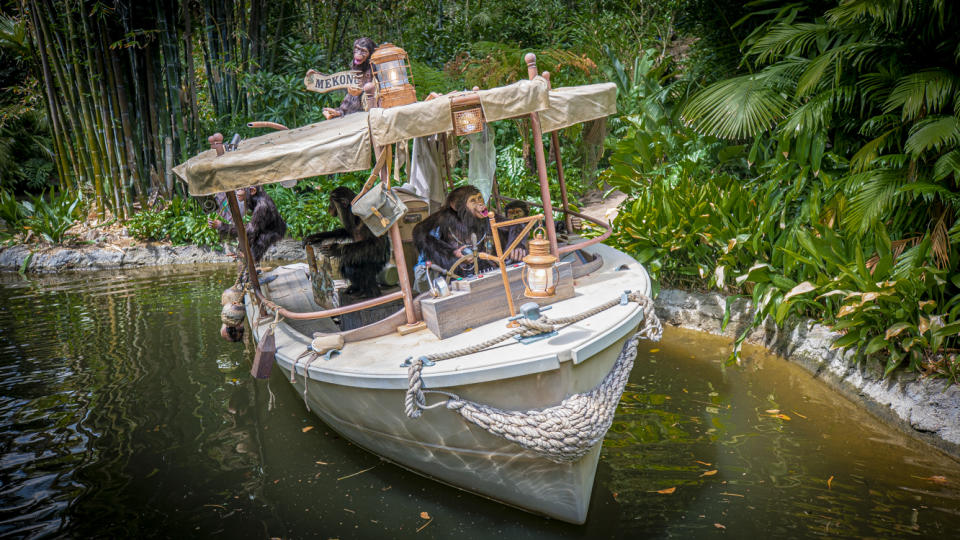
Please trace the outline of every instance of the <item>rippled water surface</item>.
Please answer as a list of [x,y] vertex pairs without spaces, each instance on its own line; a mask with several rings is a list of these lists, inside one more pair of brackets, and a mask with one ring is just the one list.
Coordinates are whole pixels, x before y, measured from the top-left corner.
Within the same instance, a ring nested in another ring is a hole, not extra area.
[[588,523],[578,527],[543,519],[437,484],[382,461],[337,437],[306,410],[302,401],[278,372],[268,381],[254,381],[248,375],[253,345],[227,343],[218,338],[219,292],[232,283],[232,267],[70,274],[26,280],[7,274],[0,279],[0,537],[31,537],[378,538],[391,537],[444,538],[694,537],[894,537],[955,538],[960,527],[960,464],[874,420],[794,366],[747,348],[743,366],[723,367],[729,343],[719,338],[668,328],[661,344],[643,345],[613,427],[605,442]]

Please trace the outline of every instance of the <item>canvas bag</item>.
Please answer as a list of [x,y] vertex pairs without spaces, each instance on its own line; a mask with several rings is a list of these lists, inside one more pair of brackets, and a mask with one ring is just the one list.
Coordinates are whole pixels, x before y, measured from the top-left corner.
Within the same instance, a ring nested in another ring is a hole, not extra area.
[[373,170],[360,195],[352,201],[351,209],[377,237],[381,236],[407,212],[407,207],[391,189],[383,183],[372,185],[381,168],[387,163],[389,176],[389,164],[391,156],[391,146],[387,146],[381,153]]

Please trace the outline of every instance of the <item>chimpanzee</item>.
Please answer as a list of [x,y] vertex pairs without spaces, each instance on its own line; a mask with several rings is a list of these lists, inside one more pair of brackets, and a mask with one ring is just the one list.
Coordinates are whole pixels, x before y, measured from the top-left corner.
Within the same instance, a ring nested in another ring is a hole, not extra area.
[[353,55],[350,69],[361,74],[358,87],[349,89],[340,106],[336,108],[323,108],[322,113],[327,120],[361,111],[363,107],[362,102],[362,89],[365,84],[373,81],[372,67],[369,60],[377,45],[371,38],[363,37],[354,41],[353,48]]
[[351,209],[351,203],[357,194],[348,187],[340,186],[331,191],[329,210],[330,215],[338,217],[343,226],[331,231],[315,233],[304,238],[303,244],[319,244],[327,240],[335,240],[339,242],[320,244],[320,251],[326,255],[340,258],[340,273],[351,282],[346,290],[346,294],[373,297],[381,295],[377,280],[377,275],[390,259],[390,247],[389,240],[385,235],[380,237],[375,236],[359,217],[354,215]]
[[[484,202],[480,191],[475,187],[467,185],[456,189],[449,193],[442,209],[415,226],[413,233],[414,242],[420,254],[421,261],[429,261],[448,270],[463,254],[464,248],[471,247],[472,240],[471,235],[476,237],[477,248],[488,253],[493,252],[488,217],[489,211]],[[512,226],[500,230],[502,248],[506,248],[523,226]],[[511,254],[509,259],[519,260],[527,253],[522,243]],[[472,269],[472,265],[461,264],[455,272],[459,275],[465,276]],[[478,266],[481,271],[496,267],[495,263],[481,259]],[[498,220],[503,220],[503,216],[497,216]]]
[[[247,237],[254,262],[258,263],[269,248],[286,234],[287,227],[274,202],[262,187],[252,186],[242,190],[237,190],[238,199],[246,199],[247,210],[252,213],[252,217],[245,227]],[[211,220],[207,224],[224,234],[236,235],[236,226],[232,223],[225,223],[219,220]]]

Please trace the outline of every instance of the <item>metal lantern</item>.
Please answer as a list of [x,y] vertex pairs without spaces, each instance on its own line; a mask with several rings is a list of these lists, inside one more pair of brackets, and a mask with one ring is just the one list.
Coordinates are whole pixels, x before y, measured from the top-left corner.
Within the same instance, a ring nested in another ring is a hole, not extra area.
[[413,103],[417,101],[415,90],[412,82],[411,72],[406,51],[389,43],[385,43],[374,51],[370,58],[377,84],[380,98],[380,107],[387,108]]
[[558,280],[557,257],[550,253],[550,242],[544,238],[545,234],[544,230],[541,226],[534,233],[534,238],[529,241],[529,254],[522,259],[525,264],[523,279],[525,286],[525,296],[533,298],[549,297],[554,295],[556,286]]

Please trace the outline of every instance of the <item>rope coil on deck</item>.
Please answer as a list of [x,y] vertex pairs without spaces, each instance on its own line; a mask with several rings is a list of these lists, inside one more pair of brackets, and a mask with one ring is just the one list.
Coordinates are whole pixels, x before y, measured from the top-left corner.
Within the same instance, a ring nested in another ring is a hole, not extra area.
[[[615,411],[633,366],[640,338],[658,342],[662,335],[662,326],[654,311],[653,300],[639,293],[629,293],[627,299],[640,305],[644,313],[644,320],[639,331],[628,339],[611,370],[598,385],[588,392],[571,395],[558,405],[538,410],[522,411],[508,411],[462,399],[457,395],[440,391],[423,389],[422,370],[425,359],[438,360],[470,353],[461,352],[486,344],[418,358],[408,368],[408,389],[405,399],[405,412],[409,418],[420,418],[423,410],[440,406],[456,411],[467,420],[495,435],[508,440],[558,463],[577,461],[585,455],[602,439],[612,423]],[[550,330],[537,329],[533,334],[553,330],[554,324],[564,324],[579,321],[622,302],[615,300],[575,316],[551,320],[526,321],[541,324]],[[425,403],[426,392],[447,395],[447,400],[431,405]],[[499,342],[511,336],[533,330],[531,326],[525,325],[506,333],[504,337],[487,341]]]

